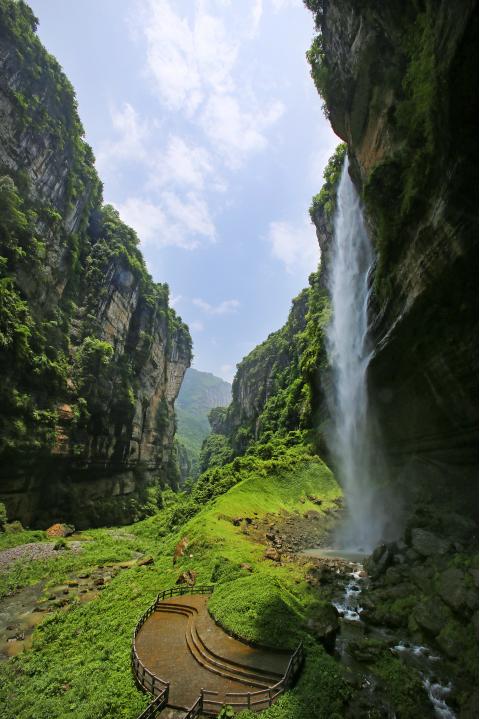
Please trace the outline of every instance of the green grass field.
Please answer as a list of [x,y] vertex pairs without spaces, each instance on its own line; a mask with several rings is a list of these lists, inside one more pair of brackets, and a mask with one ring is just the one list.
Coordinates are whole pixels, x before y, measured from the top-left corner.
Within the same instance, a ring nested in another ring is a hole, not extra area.
[[[48,615],[35,632],[32,649],[0,666],[0,704],[3,708],[2,719],[52,719],[68,716],[72,719],[133,718],[147,705],[148,699],[135,688],[130,669],[131,636],[138,618],[160,590],[174,585],[181,572],[191,568],[197,572],[197,584],[216,582],[216,589],[210,601],[212,613],[227,629],[249,640],[291,648],[300,638],[306,639],[308,655],[305,672],[297,687],[288,693],[266,716],[289,719],[340,716],[343,697],[348,691],[338,666],[304,631],[303,622],[315,600],[304,578],[305,566],[292,562],[279,564],[263,559],[264,548],[231,522],[232,517],[283,512],[299,512],[314,506],[306,498],[307,493],[322,496],[325,509],[342,493],[326,466],[319,461],[300,462],[294,469],[270,477],[250,475],[224,494],[204,506],[198,514],[172,533],[167,529],[178,499],[169,495],[166,508],[156,515],[129,527],[91,530],[81,535],[83,551],[78,554],[62,549],[60,558],[28,563],[19,560],[0,576],[2,593],[6,593],[48,577],[48,588],[84,570],[131,559],[135,552],[153,555],[155,563],[148,566],[134,566],[121,572],[107,585],[98,598],[86,604],[77,603]],[[173,565],[173,555],[177,542],[184,537],[189,539],[188,551]],[[13,541],[19,542],[23,536],[17,534],[0,536],[0,550]],[[43,533],[24,533],[25,542],[43,538]],[[248,562],[254,571],[249,572],[239,566]]]

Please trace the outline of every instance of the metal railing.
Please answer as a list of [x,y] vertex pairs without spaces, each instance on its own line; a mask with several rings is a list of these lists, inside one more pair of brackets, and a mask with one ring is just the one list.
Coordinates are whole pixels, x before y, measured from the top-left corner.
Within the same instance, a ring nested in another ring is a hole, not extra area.
[[[301,641],[290,658],[286,671],[280,680],[271,687],[253,692],[235,692],[223,693],[202,689],[200,695],[185,715],[184,719],[196,719],[201,713],[216,716],[222,707],[227,704],[231,706],[238,711],[249,708],[255,711],[259,711],[270,707],[277,698],[293,684],[304,662],[305,654]],[[132,669],[137,685],[143,690],[153,695],[154,699],[141,715],[136,719],[154,719],[161,710],[168,705],[169,689],[169,682],[162,679],[149,670],[139,658],[136,648],[136,638],[144,623],[165,599],[186,594],[209,594],[213,592],[214,586],[185,587],[181,585],[163,591],[158,594],[154,602],[144,613],[137,624],[133,633],[132,652]]]
[[203,689],[199,698],[200,702],[200,712],[191,715],[192,719],[202,713],[216,715],[224,705],[229,705],[236,710],[251,709],[255,711],[261,711],[271,706],[275,700],[293,684],[304,662],[305,654],[302,641],[300,642],[291,657],[284,675],[276,684],[271,687],[253,692],[231,692],[223,694],[213,691]]

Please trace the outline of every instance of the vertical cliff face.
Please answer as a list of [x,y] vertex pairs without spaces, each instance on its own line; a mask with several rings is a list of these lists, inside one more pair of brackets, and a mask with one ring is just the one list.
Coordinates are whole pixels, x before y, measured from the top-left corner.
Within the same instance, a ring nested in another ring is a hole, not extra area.
[[458,3],[432,2],[353,3],[348,0],[307,1],[314,12],[319,33],[309,54],[313,75],[335,132],[348,143],[351,172],[363,196],[367,220],[377,253],[371,320],[376,350],[369,371],[370,395],[378,413],[391,466],[403,491],[434,491],[437,500],[463,499],[467,507],[476,484],[478,420],[477,409],[477,358],[476,159],[476,93],[477,3],[466,0]]
[[85,524],[129,521],[145,512],[159,484],[177,482],[173,453],[175,426],[174,403],[191,356],[191,341],[187,328],[168,305],[168,286],[154,283],[146,270],[135,233],[123,224],[114,208],[101,205],[102,190],[77,112],[74,93],[57,62],[44,49],[35,34],[36,20],[24,2],[0,0],[0,365],[2,372],[0,431],[0,500],[5,502],[9,516],[35,526],[59,519]]

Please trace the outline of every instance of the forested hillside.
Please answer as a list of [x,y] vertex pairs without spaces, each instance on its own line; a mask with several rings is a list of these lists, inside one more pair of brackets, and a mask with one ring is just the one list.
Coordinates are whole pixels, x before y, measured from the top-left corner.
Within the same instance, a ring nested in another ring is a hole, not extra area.
[[208,418],[209,411],[215,407],[222,407],[228,405],[231,399],[231,385],[213,374],[190,368],[186,372],[175,406],[175,410],[177,421],[177,449],[180,473],[184,481],[188,478],[197,478],[199,471],[199,461],[202,444],[211,430]]
[[146,269],[135,232],[125,225],[114,208],[102,205],[102,189],[78,114],[74,90],[55,59],[46,52],[35,33],[36,20],[25,2],[0,1],[0,291],[1,399],[0,432],[0,496],[10,517],[37,527],[61,518],[85,526],[108,521],[127,522],[155,506],[155,487],[178,481],[173,458],[174,402],[191,355],[191,342],[187,327],[168,305],[168,284],[154,284]]

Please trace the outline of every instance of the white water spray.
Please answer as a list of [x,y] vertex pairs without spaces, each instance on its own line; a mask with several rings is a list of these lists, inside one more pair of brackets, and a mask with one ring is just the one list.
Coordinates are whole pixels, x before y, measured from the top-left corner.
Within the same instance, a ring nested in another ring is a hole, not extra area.
[[367,369],[371,356],[368,333],[369,276],[374,260],[373,250],[365,228],[359,197],[348,172],[348,161],[346,157],[337,193],[337,209],[334,224],[334,244],[329,273],[329,288],[332,305],[332,318],[327,333],[327,346],[332,373],[333,385],[330,399],[333,427],[329,437],[330,448],[345,495],[348,513],[348,522],[338,540],[344,546],[370,550],[382,536],[384,510],[375,501],[373,472],[374,468],[373,446],[368,405],[367,382]]

